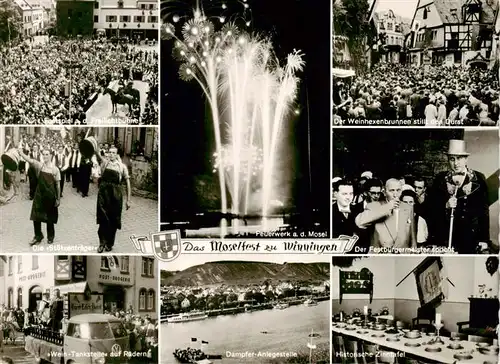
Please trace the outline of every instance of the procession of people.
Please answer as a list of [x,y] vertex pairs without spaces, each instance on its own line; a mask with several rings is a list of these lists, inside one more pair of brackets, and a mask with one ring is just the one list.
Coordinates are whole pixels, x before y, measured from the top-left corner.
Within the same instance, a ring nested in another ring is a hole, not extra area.
[[[44,123],[55,124],[59,123],[70,124],[86,123],[87,111],[96,99],[95,95],[101,95],[110,85],[112,81],[117,81],[123,91],[131,80],[138,77],[149,85],[149,91],[142,115],[137,115],[137,110],[133,117],[135,124],[158,124],[158,55],[156,50],[142,49],[129,42],[115,42],[104,38],[90,39],[81,38],[60,40],[53,37],[48,42],[35,44],[23,42],[14,46],[0,46],[0,120],[0,124],[40,124]],[[111,107],[108,116],[112,116]]]
[[[125,206],[128,211],[131,205],[131,188],[128,168],[122,161],[117,147],[107,143],[103,143],[90,153],[83,152],[84,135],[78,134],[75,141],[67,135],[64,139],[62,134],[48,130],[46,135],[23,135],[16,147],[9,136],[6,150],[15,149],[23,161],[19,161],[19,166],[15,172],[4,167],[4,186],[10,187],[15,195],[20,195],[22,182],[29,184],[29,199],[33,201],[30,218],[34,227],[34,236],[30,245],[38,245],[43,241],[42,222],[47,225],[47,244],[53,244],[56,235],[55,226],[59,219],[59,207],[64,196],[64,186],[70,184],[83,199],[89,196],[89,187],[91,183],[96,183],[98,190],[97,194],[96,221],[98,225],[99,253],[111,251],[115,242],[116,231],[121,228],[122,207],[125,199]],[[124,195],[123,190],[122,184],[126,185]]]
[[[499,101],[500,96],[498,74],[492,70],[473,69],[462,67],[433,66],[415,67],[398,64],[378,63],[372,67],[369,73],[353,78],[352,82],[341,79],[334,80],[333,101],[333,126],[371,126],[363,120],[383,122],[375,125],[452,126],[498,126],[500,106]],[[414,121],[407,124],[394,122],[394,121]]]
[[384,179],[370,171],[365,171],[359,176],[336,176],[333,181],[333,194],[334,200],[332,210],[333,237],[337,238],[342,235],[357,236],[358,240],[356,247],[351,253],[407,253],[418,252],[417,248],[430,247],[439,247],[450,248],[461,254],[491,253],[490,226],[488,191],[485,176],[481,172],[471,169],[468,164],[468,154],[464,141],[451,139],[447,153],[448,170],[435,175],[433,181],[421,176],[388,176]]

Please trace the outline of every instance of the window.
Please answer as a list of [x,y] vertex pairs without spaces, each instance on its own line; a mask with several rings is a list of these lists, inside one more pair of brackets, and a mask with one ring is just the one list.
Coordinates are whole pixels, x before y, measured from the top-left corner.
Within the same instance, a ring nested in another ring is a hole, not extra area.
[[147,310],[152,311],[154,311],[155,305],[155,293],[153,289],[150,289],[148,293],[147,302]]
[[107,257],[101,257],[101,271],[110,271],[109,263]]
[[425,7],[423,13],[423,19],[427,19],[428,15],[428,11]]
[[11,255],[8,259],[8,272],[9,276],[13,274],[13,258]]
[[8,304],[7,302],[8,308],[13,308],[13,288],[11,287],[9,287],[8,292]]
[[94,9],[99,9],[99,3],[100,2],[96,1],[94,3]]
[[154,277],[154,259],[149,259],[148,264],[148,276],[153,277]]
[[129,273],[129,257],[127,256],[122,256],[120,259],[120,269],[121,273]]
[[94,15],[94,23],[98,23],[99,21],[99,16],[98,15]]
[[149,4],[149,10],[155,10],[156,8],[156,4]]
[[106,18],[106,22],[109,23],[117,22],[117,16],[109,15],[107,15]]
[[146,289],[142,288],[139,293],[139,310],[141,311],[145,311],[146,309]]
[[388,22],[387,25],[387,30],[392,31],[393,31],[393,24],[392,22]]
[[145,10],[147,9],[147,4],[141,4],[140,9]]
[[23,306],[23,300],[22,287],[19,287],[17,291],[17,306],[18,308],[22,308]]
[[143,16],[134,16],[134,22],[138,23],[142,23],[145,22],[145,17]]
[[131,22],[131,17],[129,16],[121,16],[120,18],[120,22]]
[[18,273],[22,273],[22,260],[23,256],[19,256],[21,255],[17,256],[17,269],[18,267],[17,271]]
[[148,22],[151,23],[157,23],[158,21],[158,17],[156,16],[149,16],[148,18]]

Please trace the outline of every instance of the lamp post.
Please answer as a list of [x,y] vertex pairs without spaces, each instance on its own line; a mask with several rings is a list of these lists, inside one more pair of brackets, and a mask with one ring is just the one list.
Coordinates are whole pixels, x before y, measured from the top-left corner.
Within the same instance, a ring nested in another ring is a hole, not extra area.
[[[68,98],[69,103],[68,108],[68,122],[72,121],[71,120],[72,94],[72,86],[73,70],[76,69],[82,68],[82,65],[75,61],[69,58],[63,62],[65,67],[69,72]],[[74,54],[76,53],[78,47],[74,44],[71,48],[71,53]]]

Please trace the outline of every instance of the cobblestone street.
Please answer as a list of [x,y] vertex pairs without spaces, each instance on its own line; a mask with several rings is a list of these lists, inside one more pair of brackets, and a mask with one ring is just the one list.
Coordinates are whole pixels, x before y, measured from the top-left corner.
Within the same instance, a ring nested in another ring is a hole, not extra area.
[[[55,227],[56,233],[54,244],[48,245],[46,238],[46,226],[42,223],[42,229],[45,235],[44,242],[34,247],[30,247],[29,243],[33,237],[33,225],[30,219],[30,215],[32,203],[28,197],[29,188],[28,183],[21,183],[22,193],[0,208],[0,252],[5,253],[44,253],[48,252],[59,253],[96,253],[99,244],[97,232],[96,215],[97,185],[90,184],[89,196],[84,198],[73,189],[70,182],[66,181],[59,209],[59,220]],[[131,235],[147,235],[158,230],[158,205],[157,201],[132,196],[131,202],[132,206],[128,211],[123,208],[122,219],[122,229],[117,231],[115,245],[112,252],[121,253],[137,253],[130,239]]]

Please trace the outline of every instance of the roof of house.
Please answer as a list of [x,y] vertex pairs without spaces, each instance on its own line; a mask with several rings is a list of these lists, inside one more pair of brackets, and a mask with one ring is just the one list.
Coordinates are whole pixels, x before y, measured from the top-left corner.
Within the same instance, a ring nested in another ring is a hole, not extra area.
[[[466,4],[467,0],[423,0],[418,5],[418,9],[433,3],[437,10],[443,23],[462,23],[464,20],[462,14],[462,8],[464,4]],[[482,3],[482,9],[483,13],[482,20],[483,23],[493,23],[495,16],[496,0],[476,0]]]

